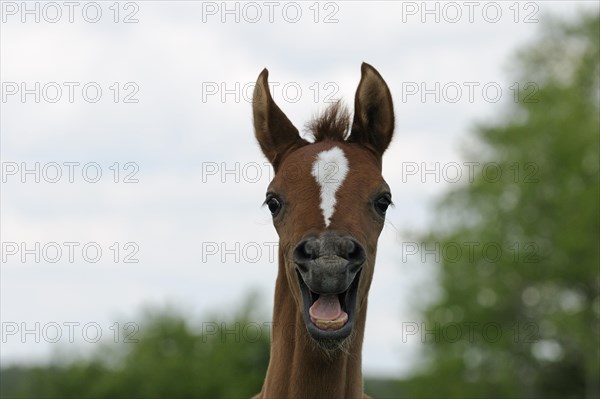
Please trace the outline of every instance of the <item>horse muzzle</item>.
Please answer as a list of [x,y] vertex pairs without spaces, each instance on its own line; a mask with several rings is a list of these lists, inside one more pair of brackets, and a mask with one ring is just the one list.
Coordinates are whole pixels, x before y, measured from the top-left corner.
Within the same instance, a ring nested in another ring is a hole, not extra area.
[[296,247],[293,254],[299,284],[303,299],[304,320],[309,333],[320,345],[329,347],[333,344],[341,342],[351,334],[356,312],[356,300],[361,271],[366,258],[363,246],[351,237],[332,232],[327,232],[315,237],[310,237],[302,240]]

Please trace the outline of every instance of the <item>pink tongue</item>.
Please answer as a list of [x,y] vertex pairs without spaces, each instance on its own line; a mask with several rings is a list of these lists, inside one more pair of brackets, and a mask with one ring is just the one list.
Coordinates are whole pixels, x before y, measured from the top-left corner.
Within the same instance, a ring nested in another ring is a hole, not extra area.
[[310,307],[309,312],[311,318],[318,320],[335,320],[339,319],[342,314],[342,311],[338,297],[338,295],[320,295],[313,305]]

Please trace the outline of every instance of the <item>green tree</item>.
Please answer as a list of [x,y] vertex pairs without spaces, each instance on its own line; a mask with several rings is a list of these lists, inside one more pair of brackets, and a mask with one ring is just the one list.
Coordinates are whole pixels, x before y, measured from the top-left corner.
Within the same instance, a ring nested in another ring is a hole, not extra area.
[[140,326],[140,335],[137,343],[122,343],[117,349],[99,348],[89,360],[71,361],[67,364],[32,367],[13,367],[2,370],[0,374],[0,393],[3,398],[246,398],[260,392],[268,363],[269,349],[269,332],[265,325],[250,321],[245,310],[233,320],[225,322],[204,322],[196,332],[182,315],[172,310],[148,312]]
[[[456,188],[443,199],[438,210],[439,224],[423,238],[429,249],[437,244],[443,249],[440,270],[442,294],[440,299],[425,311],[426,327],[436,332],[426,337],[427,367],[423,374],[400,386],[407,397],[556,398],[599,397],[600,241],[599,157],[600,115],[599,16],[594,14],[575,24],[552,22],[538,42],[521,52],[515,65],[522,90],[520,99],[503,123],[479,126],[477,130],[478,152],[497,165],[478,174],[473,182]],[[536,82],[527,88],[524,82]],[[462,336],[457,340],[458,327]]]

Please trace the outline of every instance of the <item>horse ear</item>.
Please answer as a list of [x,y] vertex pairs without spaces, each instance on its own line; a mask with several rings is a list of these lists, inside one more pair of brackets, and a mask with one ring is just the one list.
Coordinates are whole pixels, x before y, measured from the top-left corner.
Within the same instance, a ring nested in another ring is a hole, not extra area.
[[279,108],[271,97],[268,85],[268,70],[265,68],[258,77],[253,95],[253,114],[255,134],[259,144],[263,152],[273,166],[276,172],[283,156],[290,150],[309,143],[301,138],[298,131],[283,112]]
[[383,155],[390,143],[393,135],[394,125],[394,115],[392,99],[389,89],[387,85],[377,70],[367,63],[362,63],[361,70],[361,79],[356,92],[355,99],[355,111],[351,133],[347,141],[366,145],[374,149],[379,155]]

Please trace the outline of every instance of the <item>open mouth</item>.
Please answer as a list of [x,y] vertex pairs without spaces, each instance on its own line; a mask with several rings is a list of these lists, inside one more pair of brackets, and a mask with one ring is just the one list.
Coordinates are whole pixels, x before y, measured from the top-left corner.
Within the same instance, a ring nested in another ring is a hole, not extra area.
[[309,315],[312,322],[321,330],[338,330],[345,325],[348,319],[346,300],[347,291],[341,294],[316,294],[311,291],[311,297],[312,304],[309,310]]
[[317,341],[324,340],[343,340],[351,333],[353,325],[358,284],[360,277],[360,271],[357,272],[352,282],[346,290],[340,293],[324,294],[319,294],[311,290],[302,277],[297,269],[298,278],[303,298],[304,312],[304,320],[310,335]]

